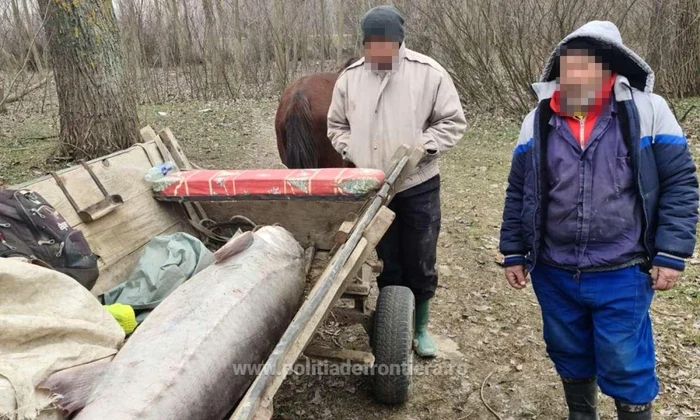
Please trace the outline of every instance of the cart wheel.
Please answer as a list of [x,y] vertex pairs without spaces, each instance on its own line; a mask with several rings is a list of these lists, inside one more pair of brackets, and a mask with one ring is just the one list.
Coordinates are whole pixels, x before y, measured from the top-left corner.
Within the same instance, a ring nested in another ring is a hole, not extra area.
[[386,404],[400,404],[405,402],[410,396],[412,389],[412,376],[413,354],[412,349],[414,330],[414,297],[412,292],[409,288],[401,286],[386,286],[380,291],[374,316],[373,340],[373,351],[375,358],[375,364],[373,369],[374,381],[374,397],[378,402]]

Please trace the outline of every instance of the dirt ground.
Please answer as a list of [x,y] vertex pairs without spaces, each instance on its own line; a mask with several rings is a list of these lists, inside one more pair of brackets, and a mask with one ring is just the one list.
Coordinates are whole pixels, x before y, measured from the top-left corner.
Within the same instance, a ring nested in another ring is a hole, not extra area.
[[[372,378],[364,376],[289,376],[275,399],[276,419],[439,419],[564,419],[566,411],[558,379],[544,352],[539,308],[531,288],[518,292],[508,287],[496,262],[499,226],[511,152],[518,132],[518,122],[484,117],[471,117],[469,132],[461,143],[441,160],[443,225],[438,252],[440,285],[432,307],[431,329],[441,349],[438,359],[416,363],[434,373],[415,377],[413,397],[402,407],[384,407],[372,402]],[[268,167],[278,161],[273,126],[276,98],[230,102],[193,102],[140,107],[141,123],[160,128],[170,126],[192,161],[209,168],[245,168]],[[662,383],[661,394],[655,407],[657,419],[700,419],[700,260],[695,256],[677,290],[657,295],[651,312],[656,334],[658,371]],[[56,100],[50,89],[47,95],[40,91],[21,103],[11,105],[6,115],[0,115],[0,177],[9,185],[37,176],[66,163],[45,164],[55,146],[58,129]],[[320,339],[325,345],[367,350],[368,340],[359,327],[343,328],[330,319],[321,331]],[[694,110],[685,123],[693,153],[700,158],[700,111]],[[602,419],[614,419],[613,405],[609,398],[602,397]],[[686,101],[677,105],[680,114],[694,101]]]

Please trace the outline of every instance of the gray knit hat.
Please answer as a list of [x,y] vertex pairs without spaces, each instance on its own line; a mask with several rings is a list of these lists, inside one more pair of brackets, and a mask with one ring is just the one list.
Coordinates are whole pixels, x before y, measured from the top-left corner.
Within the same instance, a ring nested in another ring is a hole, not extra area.
[[382,37],[399,43],[403,43],[404,37],[404,19],[394,6],[386,5],[384,6],[378,6],[368,11],[361,20],[361,26],[363,33],[363,43],[373,36]]

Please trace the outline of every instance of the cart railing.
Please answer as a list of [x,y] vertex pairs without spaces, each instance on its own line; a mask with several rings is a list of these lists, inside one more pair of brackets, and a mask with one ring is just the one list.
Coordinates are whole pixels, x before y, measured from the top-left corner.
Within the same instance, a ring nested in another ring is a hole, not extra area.
[[395,192],[395,188],[415,167],[422,153],[418,150],[403,146],[395,155],[384,183],[358,219],[345,243],[337,251],[269,357],[261,373],[254,381],[240,402],[231,418],[237,420],[265,419],[272,416],[272,400],[288,373],[289,368],[298,358],[311,340],[314,332],[331,308],[332,304],[341,296],[347,279],[353,278],[393,221],[395,214],[386,207]]

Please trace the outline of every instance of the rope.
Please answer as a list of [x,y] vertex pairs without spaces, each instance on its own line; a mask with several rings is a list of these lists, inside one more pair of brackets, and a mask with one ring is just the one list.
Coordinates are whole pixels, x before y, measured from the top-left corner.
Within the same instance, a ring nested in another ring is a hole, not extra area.
[[245,225],[250,226],[250,230],[254,232],[260,229],[264,225],[258,225],[250,219],[241,215],[235,215],[228,220],[228,222],[216,222],[210,219],[202,219],[199,223],[189,219],[188,220],[193,227],[207,238],[218,243],[224,244],[230,240],[233,236],[233,234],[228,235],[220,231],[224,229],[228,229],[241,228],[241,225]]

